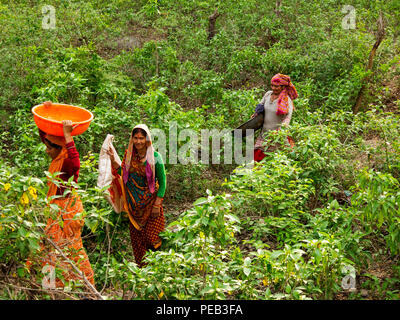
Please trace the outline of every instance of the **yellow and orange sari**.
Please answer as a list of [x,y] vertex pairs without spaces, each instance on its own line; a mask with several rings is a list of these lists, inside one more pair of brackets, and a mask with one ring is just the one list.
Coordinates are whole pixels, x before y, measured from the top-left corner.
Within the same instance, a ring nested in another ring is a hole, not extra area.
[[[79,196],[71,192],[67,196],[56,198],[51,200],[51,204],[56,204],[60,209],[55,219],[48,218],[45,230],[45,235],[57,245],[62,250],[64,255],[79,268],[90,283],[94,286],[94,274],[89,260],[82,243],[81,233],[84,222],[83,218],[76,218],[77,214],[83,212],[83,206]],[[81,280],[84,278],[77,273],[61,254],[54,248],[50,250],[45,250],[43,243],[41,247],[42,259],[42,267],[49,266],[54,271],[61,270],[62,277],[56,275],[54,285],[58,288],[64,287],[64,283],[61,278],[65,281],[74,280]],[[53,174],[61,171],[64,160],[69,156],[64,144],[62,144],[62,148],[59,155],[52,161],[49,168],[49,172]],[[48,184],[49,188],[47,196],[49,198],[57,194],[57,186],[49,179]],[[32,262],[28,260],[27,267],[29,268]],[[45,136],[50,140],[51,136]],[[58,141],[54,143],[60,144]]]

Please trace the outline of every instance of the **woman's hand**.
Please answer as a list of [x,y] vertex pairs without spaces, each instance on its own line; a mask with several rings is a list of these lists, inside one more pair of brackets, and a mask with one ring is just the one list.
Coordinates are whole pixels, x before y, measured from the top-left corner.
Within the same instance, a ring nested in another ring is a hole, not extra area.
[[161,210],[159,206],[157,206],[153,205],[152,212],[151,212],[153,217],[157,217],[159,215],[160,211]]
[[119,167],[118,163],[115,160],[114,154],[112,148],[111,150],[111,146],[106,152],[109,156],[111,161],[111,165],[112,165],[114,169],[118,169]]
[[153,205],[152,211],[152,215],[156,217],[158,216],[158,215],[161,211],[161,207],[162,201],[163,199],[159,197],[157,197]]
[[251,117],[252,119],[256,117],[258,114],[259,113],[254,113]]
[[115,161],[114,153],[113,152],[111,148],[110,147],[107,151],[106,149],[106,152],[110,157],[112,163],[116,162]]
[[62,123],[63,127],[63,131],[66,142],[67,143],[71,142],[73,141],[71,133],[78,125],[72,126],[72,121],[70,120],[63,120]]
[[155,205],[161,206],[163,199],[164,198],[157,197],[154,204]]

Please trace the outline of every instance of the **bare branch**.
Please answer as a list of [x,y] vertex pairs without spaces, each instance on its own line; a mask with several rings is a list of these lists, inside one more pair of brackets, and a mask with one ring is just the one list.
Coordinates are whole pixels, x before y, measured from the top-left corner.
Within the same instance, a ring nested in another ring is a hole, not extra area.
[[[369,57],[368,64],[366,70],[367,71],[371,70],[373,66],[373,60],[377,50],[385,35],[385,26],[382,13],[381,11],[379,17],[377,21],[378,29],[376,33],[376,40],[370,52]],[[358,93],[355,104],[354,103],[353,110],[352,110],[355,115],[360,109],[364,92],[369,80],[370,76],[366,76],[363,80],[362,83],[363,83]]]
[[210,40],[214,37],[216,33],[215,26],[216,20],[220,15],[220,13],[218,13],[218,9],[215,9],[214,13],[211,15],[210,15],[208,19],[209,19],[208,37],[208,40]]
[[102,296],[96,289],[88,280],[85,276],[83,272],[78,268],[75,265],[62,251],[61,248],[50,239],[47,237],[44,238],[60,253],[65,260],[67,262],[68,262],[77,273],[77,274],[81,276],[85,283],[95,296],[97,296],[99,300],[104,300],[104,298]]
[[[61,255],[65,260],[66,262],[70,264],[77,274],[81,276],[84,282],[93,294],[100,300],[105,300],[102,296],[96,289],[88,280],[85,276],[83,272],[77,267],[75,265],[63,252],[61,248],[48,237],[46,236],[43,238],[52,245]],[[42,228],[40,228],[40,229],[44,235],[46,234]],[[30,227],[25,227],[29,230],[33,231]]]
[[275,14],[279,17],[279,16],[281,12],[280,10],[281,6],[282,5],[281,0],[276,0],[275,11],[274,9]]

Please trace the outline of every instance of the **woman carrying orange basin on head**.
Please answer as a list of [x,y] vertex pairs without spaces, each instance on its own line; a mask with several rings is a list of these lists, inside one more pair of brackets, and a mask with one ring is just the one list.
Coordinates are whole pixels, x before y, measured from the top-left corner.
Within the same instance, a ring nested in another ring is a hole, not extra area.
[[[73,128],[71,119],[62,121],[64,137],[54,136],[47,134],[39,129],[40,138],[46,146],[46,152],[52,160],[48,171],[52,174],[58,172],[62,172],[57,178],[60,182],[60,187],[49,180],[48,183],[49,189],[47,195],[48,198],[59,196],[50,200],[51,204],[56,204],[60,209],[56,219],[48,218],[45,230],[45,235],[57,245],[63,251],[64,255],[74,263],[83,273],[89,282],[94,286],[94,274],[89,260],[82,243],[81,233],[84,222],[82,218],[76,218],[75,216],[83,211],[83,206],[79,197],[73,190],[64,196],[64,193],[67,187],[63,185],[63,181],[67,181],[73,176],[73,180],[77,182],[80,166],[79,154],[75,146],[71,133]],[[41,253],[43,255],[42,266],[48,265],[52,267],[60,268],[63,272],[64,281],[75,280],[83,281],[82,276],[77,273],[61,254],[56,252],[55,248],[51,248],[48,252],[42,242]],[[61,279],[55,278],[55,287],[63,287],[64,283]],[[28,260],[27,265],[29,269],[32,262]]]

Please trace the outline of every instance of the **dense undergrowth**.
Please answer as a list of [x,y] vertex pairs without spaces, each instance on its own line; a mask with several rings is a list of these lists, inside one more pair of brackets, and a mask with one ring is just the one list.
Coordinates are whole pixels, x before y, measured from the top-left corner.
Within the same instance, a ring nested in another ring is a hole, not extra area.
[[[25,259],[37,253],[45,220],[54,211],[46,199],[46,171],[49,163],[30,112],[31,107],[46,100],[83,106],[94,113],[95,118],[87,132],[74,139],[82,159],[78,189],[85,208],[84,244],[95,272],[96,289],[109,299],[355,299],[367,297],[371,299],[399,299],[400,289],[400,193],[399,92],[400,58],[398,49],[399,9],[397,1],[353,1],[357,16],[357,29],[342,29],[344,1],[283,1],[279,14],[275,12],[275,1],[123,1],[52,1],[56,10],[57,28],[48,30],[41,28],[43,1],[22,1],[12,6],[0,0],[0,85],[2,89],[0,100],[1,133],[0,138],[0,297],[7,299],[79,298],[76,292],[85,290],[74,283],[58,296],[41,288],[41,269],[28,273],[24,266]],[[147,268],[136,268],[130,246],[127,217],[114,213],[96,185],[99,150],[107,133],[115,135],[115,148],[122,156],[131,128],[138,122],[169,132],[172,123],[180,130],[189,128],[194,130],[234,128],[249,118],[268,86],[270,77],[279,72],[290,75],[299,93],[291,126],[266,139],[270,142],[283,142],[288,134],[295,139],[295,148],[283,147],[270,154],[260,164],[236,165],[170,164],[167,151],[166,164],[168,185],[165,203],[169,226],[162,235],[164,240],[161,250],[147,254]],[[361,112],[355,115],[350,110],[366,74],[365,67],[374,38],[375,23],[380,9],[385,14],[386,36],[378,51]],[[214,38],[207,40],[208,17],[217,7],[219,12]],[[356,291],[347,290],[354,278]]]

